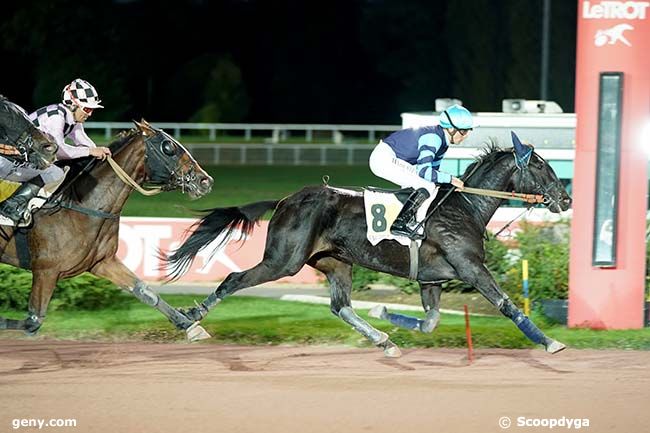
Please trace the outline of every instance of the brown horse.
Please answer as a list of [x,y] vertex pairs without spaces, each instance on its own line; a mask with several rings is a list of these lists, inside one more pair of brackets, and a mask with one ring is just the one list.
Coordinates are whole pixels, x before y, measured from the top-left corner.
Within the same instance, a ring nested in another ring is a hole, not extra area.
[[[1,262],[32,270],[33,277],[28,317],[24,320],[0,318],[0,329],[18,329],[33,335],[42,324],[57,281],[63,278],[73,277],[87,271],[110,280],[143,302],[157,309],[178,328],[185,331],[188,339],[193,340],[210,337],[201,327],[176,311],[133,274],[116,256],[118,244],[119,215],[133,188],[121,181],[112,167],[106,162],[91,160],[81,172],[63,185],[61,192],[56,194],[60,207],[42,209],[35,214],[33,228],[28,233],[25,248],[21,248],[21,232],[5,227],[6,239],[0,239]],[[114,161],[139,185],[154,185],[163,190],[181,190],[188,193],[191,198],[198,198],[208,193],[212,188],[213,180],[199,165],[180,143],[167,134],[143,121],[132,130],[124,133],[110,145]],[[28,248],[30,259],[24,252]]]

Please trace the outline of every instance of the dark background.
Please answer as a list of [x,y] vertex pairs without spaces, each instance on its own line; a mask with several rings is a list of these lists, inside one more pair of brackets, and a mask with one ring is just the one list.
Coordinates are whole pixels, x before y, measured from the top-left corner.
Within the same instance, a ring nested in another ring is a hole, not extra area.
[[[120,1],[36,0],[4,2],[0,18],[0,92],[29,111],[60,100],[61,88],[77,76],[95,84],[107,109],[97,111],[91,120],[126,120],[143,117],[153,121],[329,123],[400,123],[399,114],[404,111],[433,110],[436,97],[458,97],[472,111],[501,111],[501,99],[511,97],[540,99],[542,0],[339,0],[317,1],[260,0],[182,1],[126,0]],[[557,101],[566,111],[573,111],[575,71],[576,1],[552,0],[548,99]]]

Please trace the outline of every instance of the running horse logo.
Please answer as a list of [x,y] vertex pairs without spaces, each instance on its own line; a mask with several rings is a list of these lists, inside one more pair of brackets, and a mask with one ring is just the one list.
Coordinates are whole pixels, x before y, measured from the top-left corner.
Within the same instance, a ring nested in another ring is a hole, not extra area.
[[606,45],[604,44],[614,45],[619,41],[628,46],[631,46],[631,44],[625,37],[623,33],[628,30],[632,30],[635,28],[629,24],[625,23],[623,24],[619,24],[609,29],[601,30],[597,30],[594,40],[595,45],[599,47]]

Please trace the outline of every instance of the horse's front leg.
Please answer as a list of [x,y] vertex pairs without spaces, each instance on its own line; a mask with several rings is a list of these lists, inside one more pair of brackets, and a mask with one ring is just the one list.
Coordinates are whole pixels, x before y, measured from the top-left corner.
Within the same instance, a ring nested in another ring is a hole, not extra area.
[[210,338],[210,336],[200,324],[192,321],[171,306],[127,268],[117,257],[112,257],[95,265],[91,270],[94,275],[108,279],[124,290],[130,293],[142,302],[158,310],[172,323],[180,330],[185,330],[188,341],[195,341]]
[[35,335],[42,325],[45,318],[50,301],[58,279],[58,271],[48,270],[33,271],[32,289],[29,302],[28,317],[23,320],[8,319],[0,317],[0,329],[15,330],[21,330],[30,335]]
[[556,353],[566,348],[564,344],[548,337],[526,316],[520,311],[503,291],[499,287],[487,268],[476,257],[463,257],[458,259],[458,266],[454,266],[460,279],[468,283],[474,287],[487,299],[498,308],[501,313],[512,320],[515,324],[528,339],[537,344],[543,345],[548,353]]
[[411,316],[394,313],[390,313],[385,306],[379,305],[368,311],[368,316],[388,321],[394,325],[406,329],[419,331],[425,333],[430,333],[436,328],[440,320],[439,305],[440,301],[441,287],[439,284],[427,283],[420,283],[420,291],[422,304],[425,312],[425,318],[421,319]]

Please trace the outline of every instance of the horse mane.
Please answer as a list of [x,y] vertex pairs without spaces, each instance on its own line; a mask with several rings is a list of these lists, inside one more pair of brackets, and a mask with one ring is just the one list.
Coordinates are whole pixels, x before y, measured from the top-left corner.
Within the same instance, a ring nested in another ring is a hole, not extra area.
[[461,176],[462,181],[466,181],[468,176],[472,173],[477,165],[483,166],[485,168],[490,166],[501,156],[510,152],[501,148],[495,138],[488,138],[488,141],[484,142],[480,153],[471,164],[467,167],[465,171]]
[[[58,190],[61,191],[61,199],[66,200],[81,201],[98,183],[97,178],[92,174],[96,169],[108,162],[99,160],[91,156],[72,160],[56,161],[57,165],[70,167],[65,180]],[[120,132],[115,140],[108,145],[113,157],[122,151],[131,140],[142,132],[136,128]]]
[[[475,159],[466,169],[464,173],[459,178],[467,183],[469,175],[480,177],[481,172],[492,167],[499,158],[510,153],[510,151],[502,149],[495,138],[490,138],[484,142],[479,155]],[[450,190],[455,189],[451,184],[441,184],[438,193],[430,205],[430,209],[436,206],[446,207],[447,205],[456,206],[466,206],[469,204],[466,201],[461,199],[462,195],[453,195],[445,198]]]

